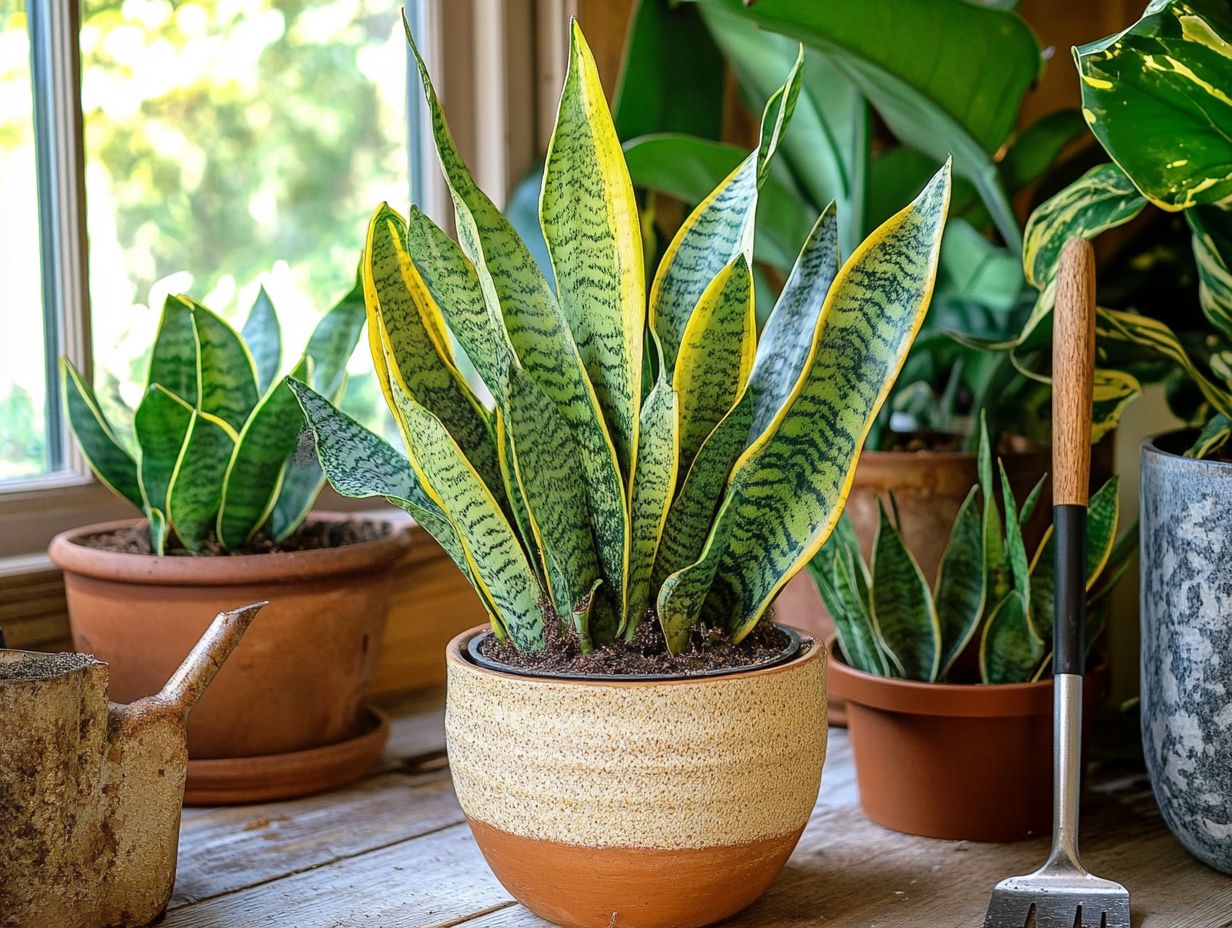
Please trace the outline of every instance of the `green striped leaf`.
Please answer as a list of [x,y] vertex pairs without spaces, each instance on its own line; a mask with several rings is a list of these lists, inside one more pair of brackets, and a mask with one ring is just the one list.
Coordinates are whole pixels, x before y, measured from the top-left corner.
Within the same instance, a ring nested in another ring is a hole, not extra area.
[[225,421],[193,408],[182,448],[168,487],[167,519],[180,542],[189,551],[200,552],[215,524],[222,497],[225,476],[238,436]]
[[542,560],[542,553],[538,548],[536,537],[531,525],[525,499],[515,471],[514,454],[504,412],[498,407],[494,412],[494,435],[504,491],[525,552],[529,555],[540,579],[546,581],[548,573],[546,565]]
[[166,552],[166,545],[169,535],[169,525],[162,510],[150,507],[147,511],[147,520],[152,552],[158,556],[163,556]]
[[945,679],[960,654],[964,651],[974,635],[984,611],[986,596],[986,580],[984,562],[983,521],[978,487],[973,487],[962,504],[952,526],[951,533],[937,569],[934,600],[941,631],[942,651],[939,679]]
[[1005,470],[1003,461],[998,457],[998,467],[1004,512],[1006,539],[1005,552],[1014,589],[1022,596],[1025,602],[1029,602],[1029,563],[1022,532],[1022,528],[1011,485]]
[[985,417],[981,412],[980,423],[980,434],[977,452],[978,479],[983,503],[983,521],[984,561],[986,573],[986,600],[991,603],[999,603],[1009,589],[1008,572],[1002,523],[998,507],[996,487],[994,483],[990,442]]
[[[507,423],[515,472],[537,549],[550,555],[549,584],[558,616],[586,619],[590,610],[583,605],[601,580],[598,561],[587,512],[584,483],[568,429],[551,400],[524,372],[513,370],[509,383],[509,417]],[[612,640],[615,628],[595,629],[595,637],[600,644]],[[586,625],[576,628],[583,647],[589,649],[592,635]]]
[[658,381],[641,408],[637,457],[632,475],[630,568],[628,614],[625,636],[630,639],[650,607],[652,572],[677,479],[679,464],[679,407],[677,395],[667,382]]
[[1088,506],[1085,560],[1085,587],[1087,591],[1091,590],[1109,562],[1116,541],[1119,522],[1119,477],[1114,475],[1091,496]]
[[615,449],[603,421],[602,411],[564,317],[530,252],[495,205],[478,187],[455,147],[430,78],[407,27],[407,38],[418,65],[430,115],[438,156],[453,200],[460,244],[474,265],[490,313],[501,314],[519,363],[557,406],[573,434],[586,484],[588,503],[606,587],[625,605],[629,542],[629,515],[626,494]]
[[1128,404],[1141,394],[1142,388],[1137,378],[1127,372],[1108,368],[1095,368],[1093,380],[1092,413],[1092,443],[1097,442],[1119,425],[1120,416]]
[[221,318],[203,306],[193,302],[186,297],[179,298],[190,304],[198,349],[198,365],[200,389],[197,407],[224,420],[238,431],[258,402],[257,381],[252,357],[237,333]]
[[859,595],[854,580],[854,569],[850,562],[850,552],[838,545],[828,555],[824,554],[831,546],[827,543],[809,563],[809,570],[834,623],[840,648],[849,665],[864,672],[889,677],[888,666],[878,643],[867,601]]
[[752,154],[698,205],[677,232],[662,258],[649,295],[650,326],[656,338],[664,376],[671,376],[689,318],[706,288],[718,273],[738,255],[743,254],[747,261],[752,261],[755,218],[759,187],[765,177],[793,111],[800,87],[802,59],[799,54],[784,84],[770,97],[763,114],[759,150]]
[[265,394],[277,374],[281,361],[281,332],[275,309],[265,289],[262,285],[241,331],[241,337],[252,355],[257,375],[257,385],[260,393]]
[[842,267],[827,295],[810,358],[795,389],[764,433],[744,452],[734,466],[727,493],[737,501],[728,511],[736,521],[719,572],[715,592],[716,621],[739,642],[754,626],[778,591],[811,557],[831,533],[850,486],[859,450],[902,364],[927,309],[933,287],[950,186],[949,166],[945,165],[911,203],[869,237]]
[[[239,549],[247,544],[270,515],[279,495],[286,462],[295,449],[302,422],[297,399],[283,379],[271,387],[248,418],[240,432],[225,472],[221,500],[217,513],[217,536],[224,548]],[[288,376],[299,381],[310,381],[311,362],[305,356]]]
[[895,658],[907,679],[931,682],[936,680],[941,666],[943,645],[941,627],[928,583],[915,560],[905,546],[899,530],[890,522],[884,508],[879,504],[879,521],[874,543],[872,567],[872,621],[884,649]]
[[134,432],[139,448],[138,475],[146,510],[157,509],[163,514],[167,513],[168,489],[185,440],[193,409],[185,400],[173,394],[160,384],[152,384],[134,413]]
[[743,255],[739,255],[722,269],[702,294],[683,333],[672,381],[673,388],[679,398],[680,436],[680,470],[687,471],[703,442],[732,407],[748,381],[756,350],[756,329],[751,272]]
[[1080,77],[1084,117],[1101,144],[1151,201],[1171,212],[1196,205],[1227,202],[1232,196],[1232,100],[1227,91],[1229,70],[1232,66],[1232,13],[1224,0],[1159,0],[1150,4],[1140,20],[1122,32],[1074,49]]
[[1003,684],[1028,682],[1033,678],[1045,654],[1045,643],[1035,635],[1027,616],[1027,602],[1019,592],[1011,591],[991,612],[981,639],[980,660],[981,680],[987,684]]
[[1209,457],[1223,449],[1232,437],[1232,420],[1222,414],[1217,414],[1207,422],[1192,446],[1185,452],[1185,456],[1200,459]]
[[165,300],[154,344],[152,348],[147,377],[147,388],[157,383],[192,405],[197,405],[199,396],[199,364],[197,338],[194,325],[193,304],[185,297],[170,295]]
[[95,398],[93,392],[67,357],[62,357],[60,365],[62,390],[67,417],[82,453],[94,474],[107,488],[140,508],[145,508],[140,488],[136,461],[117,439]]
[[1054,591],[1055,579],[1054,526],[1050,523],[1032,558],[1029,569],[1030,581],[1030,592],[1028,618],[1037,639],[1050,644],[1052,639],[1054,619]]
[[451,519],[482,598],[494,607],[496,616],[520,651],[540,651],[546,644],[546,620],[541,607],[544,594],[534,570],[525,555],[515,533],[493,495],[443,425],[431,412],[402,391],[395,381],[394,397],[410,437],[411,465],[424,491]]
[[670,653],[679,654],[687,647],[691,629],[696,623],[710,591],[723,554],[728,545],[735,520],[731,515],[731,510],[738,500],[729,495],[722,504],[711,531],[697,561],[673,573],[664,580],[657,593],[657,608],[660,624]]
[[553,268],[560,304],[593,387],[624,474],[631,472],[636,446],[646,297],[644,264],[636,198],[593,57],[576,22],[572,23],[568,69],[546,161],[540,205],[541,225]]
[[1232,338],[1232,268],[1228,268],[1232,254],[1232,223],[1224,210],[1207,207],[1199,207],[1186,211],[1186,219],[1193,233],[1192,247],[1199,278],[1199,300],[1205,316],[1227,338]]
[[826,295],[838,271],[838,223],[834,204],[830,204],[820,215],[804,243],[799,255],[767,321],[757,347],[756,357],[748,388],[753,408],[750,436],[754,438],[762,434],[790,396],[803,371],[814,341]]

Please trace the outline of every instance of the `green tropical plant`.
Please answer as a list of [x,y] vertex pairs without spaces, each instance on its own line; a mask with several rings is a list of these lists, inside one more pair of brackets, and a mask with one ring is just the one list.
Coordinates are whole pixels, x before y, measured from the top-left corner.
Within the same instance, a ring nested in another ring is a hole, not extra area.
[[[1226,91],[1232,71],[1232,12],[1223,0],[1153,0],[1140,20],[1120,33],[1074,49],[1086,122],[1113,162],[1097,166],[1035,210],[1028,223],[1023,257],[1026,277],[1039,293],[1035,308],[1012,350],[1029,349],[1047,340],[1057,262],[1063,241],[1078,235],[1092,239],[1145,213],[1149,204],[1165,212],[1182,215],[1189,230],[1201,316],[1196,324],[1187,323],[1185,308],[1171,299],[1160,305],[1138,303],[1136,310],[1100,308],[1096,418],[1111,424],[1145,379],[1158,377],[1161,360],[1173,374],[1172,407],[1179,417],[1203,431],[1189,453],[1200,457],[1217,452],[1232,436],[1232,212],[1232,100]],[[1147,273],[1169,274],[1152,255],[1141,258]]]
[[[104,415],[90,386],[67,358],[61,358],[62,385],[68,419],[89,466],[107,487],[142,510],[148,518],[151,550],[160,555],[177,546],[198,554],[213,540],[226,550],[244,550],[259,534],[275,542],[284,541],[300,528],[325,480],[312,454],[295,454],[304,423],[293,394],[279,376],[282,352],[280,326],[272,303],[262,287],[240,334],[218,315],[184,295],[166,298],[150,359],[144,396],[124,427],[116,430]],[[322,318],[291,373],[339,402],[346,387],[346,364],[355,347],[366,317],[359,283]]]
[[[755,331],[751,267],[757,201],[788,127],[802,86],[803,64],[798,56],[762,114],[760,142],[681,225],[647,291],[637,202],[591,53],[576,25],[572,30],[569,65],[542,182],[539,220],[556,281],[553,289],[509,221],[477,186],[456,150],[425,66],[419,65],[441,165],[454,202],[458,245],[413,206],[405,219],[383,204],[370,223],[362,266],[373,361],[407,448],[405,456],[348,418],[305,384],[289,381],[304,408],[326,476],[344,496],[384,496],[408,511],[437,539],[476,588],[497,635],[524,651],[540,651],[559,626],[585,649],[632,637],[645,618],[656,617],[669,650],[679,654],[702,625],[737,644],[753,629],[783,585],[825,541],[841,510],[859,448],[928,307],[949,196],[949,164],[839,266],[836,210],[826,209],[814,225],[760,339]],[[455,340],[493,399],[488,407],[460,373]]]
[[[971,489],[957,514],[932,589],[901,536],[896,507],[892,503],[893,519],[882,506],[870,564],[863,557],[851,523],[844,514],[831,538],[810,561],[809,570],[834,621],[843,655],[852,667],[872,674],[931,682],[946,681],[970,643],[978,639],[980,680],[984,683],[1018,683],[1038,679],[1047,672],[1053,613],[1053,530],[1051,524],[1029,560],[1022,530],[1035,510],[1045,478],[1040,479],[1019,510],[1000,460],[995,484],[986,424],[981,425],[978,447],[979,483]],[[1093,646],[1107,617],[1103,602],[1124,573],[1137,546],[1137,523],[1118,539],[1118,495],[1115,475],[1090,498],[1087,540],[1088,648]]]

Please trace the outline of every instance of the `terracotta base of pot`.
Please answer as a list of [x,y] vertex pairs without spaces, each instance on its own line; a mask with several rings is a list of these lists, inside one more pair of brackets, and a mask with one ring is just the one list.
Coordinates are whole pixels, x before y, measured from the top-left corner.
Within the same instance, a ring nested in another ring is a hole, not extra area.
[[363,712],[359,733],[353,737],[331,745],[295,752],[262,756],[216,759],[189,760],[184,805],[234,805],[294,798],[339,787],[355,781],[367,774],[379,760],[389,733],[389,719],[378,709],[366,705]]
[[660,849],[576,846],[514,835],[468,817],[472,832],[494,874],[516,899],[536,914],[564,928],[698,928],[723,920],[748,906],[764,892],[783,867],[804,829],[747,844],[694,849]]

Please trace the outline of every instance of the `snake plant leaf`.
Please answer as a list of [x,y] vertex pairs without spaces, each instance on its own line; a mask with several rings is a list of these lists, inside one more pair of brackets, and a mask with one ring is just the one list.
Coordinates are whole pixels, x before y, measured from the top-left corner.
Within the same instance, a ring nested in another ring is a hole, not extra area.
[[936,612],[941,631],[942,653],[938,678],[944,679],[961,653],[965,650],[975,633],[983,616],[986,598],[986,576],[984,562],[983,518],[978,487],[972,487],[962,504],[952,526],[951,533],[937,569],[934,598]]
[[406,224],[394,210],[381,203],[369,223],[362,265],[365,291],[369,294],[368,308],[385,352],[387,372],[419,403],[448,425],[451,435],[499,501],[504,499],[498,460],[485,413],[454,363],[448,331],[440,310],[412,262],[406,247]]
[[281,362],[281,332],[279,322],[271,299],[262,285],[241,331],[241,337],[252,355],[256,370],[258,391],[264,396],[277,373]]
[[632,475],[630,576],[628,609],[625,636],[630,639],[650,607],[652,570],[664,532],[668,511],[677,482],[679,463],[679,404],[677,395],[668,382],[658,381],[641,408],[637,457]]
[[1010,577],[1014,588],[1025,601],[1029,603],[1029,562],[1022,531],[1022,527],[1012,488],[1002,460],[998,458],[998,467],[1005,524],[1005,553],[1009,568]]
[[771,96],[763,113],[758,151],[751,154],[697,206],[680,227],[661,260],[649,294],[649,322],[659,348],[663,376],[671,376],[690,315],[711,280],[740,253],[751,262],[758,193],[792,115],[800,87],[802,58],[799,52],[784,84]]
[[145,508],[140,488],[136,461],[117,439],[95,398],[93,392],[70,361],[62,356],[60,364],[62,389],[67,417],[82,453],[94,474],[107,488],[140,508]]
[[636,446],[646,299],[645,272],[636,198],[591,51],[575,21],[572,25],[567,71],[555,128],[548,147],[539,214],[555,277],[559,302],[595,392],[624,474],[631,471]]
[[1046,652],[1044,641],[1036,635],[1027,617],[1027,600],[1016,590],[1012,590],[992,611],[985,625],[980,648],[980,668],[982,683],[991,684],[1021,683],[1032,680]]
[[162,510],[150,507],[147,511],[147,518],[151,547],[154,554],[162,557],[166,552],[166,546],[169,536],[170,526]]
[[[563,315],[528,249],[490,199],[480,190],[460,156],[447,127],[440,103],[404,17],[408,42],[416,59],[430,115],[438,156],[453,199],[460,243],[475,267],[490,312],[501,313],[519,363],[557,405],[573,433],[586,484],[589,505],[606,588],[625,603],[629,546],[629,511],[617,453],[603,421],[601,408]],[[511,634],[517,642],[519,634],[534,636],[527,626]]]
[[1114,475],[1091,496],[1088,507],[1085,559],[1086,590],[1090,591],[1108,564],[1116,542],[1119,522],[1119,477]]
[[1192,247],[1199,278],[1199,301],[1206,318],[1227,338],[1232,338],[1232,271],[1228,263],[1232,258],[1232,222],[1223,210],[1210,207],[1198,207],[1186,211],[1186,219],[1193,233]]
[[183,446],[194,407],[183,399],[173,394],[160,384],[151,384],[134,414],[134,433],[139,447],[138,476],[146,510],[157,509],[165,516],[167,510],[168,488]]
[[1004,547],[1004,538],[993,475],[991,449],[985,417],[981,414],[980,433],[977,451],[978,478],[983,504],[984,563],[987,574],[986,597],[989,602],[1000,603],[1009,587],[1007,580],[1007,565]]
[[730,495],[723,502],[715,519],[700,556],[695,562],[670,574],[661,584],[657,597],[657,610],[660,623],[670,654],[681,654],[688,643],[691,629],[697,622],[711,589],[724,552],[728,546],[735,520],[729,512],[739,500]]
[[1018,524],[1024,530],[1034,513],[1037,507],[1047,480],[1047,473],[1039,478],[1026,497],[1023,504],[1018,513]]
[[815,333],[812,351],[796,386],[768,428],[746,449],[733,467],[727,494],[739,501],[727,511],[736,519],[715,584],[716,623],[726,627],[738,643],[749,632],[788,579],[807,562],[830,534],[850,487],[859,450],[923,320],[933,288],[950,187],[949,164],[944,165],[914,201],[880,227],[844,264],[828,292]]
[[[248,544],[270,515],[278,499],[285,465],[295,448],[302,422],[297,399],[284,380],[279,380],[267,391],[241,429],[225,473],[220,506],[217,511],[217,536],[224,548],[235,550]],[[291,372],[290,378],[303,382],[310,381],[311,361],[304,356]]]
[[182,449],[168,487],[167,518],[181,544],[188,550],[195,553],[201,551],[210,532],[214,527],[222,498],[225,475],[233,454],[238,436],[224,420],[193,408]]
[[856,591],[853,581],[853,569],[849,561],[849,554],[844,548],[834,552],[829,560],[819,561],[817,557],[810,561],[809,567],[821,596],[834,622],[839,645],[848,663],[856,669],[881,676],[890,676],[889,666],[882,654],[877,641],[867,603]]
[[1054,524],[1049,524],[1029,564],[1030,592],[1028,607],[1028,617],[1037,638],[1051,644],[1054,619],[1055,556],[1054,549]]
[[199,385],[200,375],[197,338],[194,323],[194,308],[192,302],[182,296],[170,295],[165,300],[150,358],[147,376],[147,388],[157,383],[192,405],[197,405],[200,392]]
[[499,312],[492,312],[485,301],[483,289],[473,265],[455,242],[416,206],[412,205],[406,221],[407,250],[415,267],[445,319],[449,329],[498,403],[504,403],[506,373],[515,365],[512,346]]
[[689,319],[681,339],[671,386],[679,398],[679,423],[680,469],[687,472],[701,445],[735,403],[747,384],[756,351],[756,328],[751,271],[744,255],[738,255],[707,286]]
[[182,296],[178,299],[190,304],[198,351],[198,373],[200,389],[196,407],[225,421],[233,428],[239,431],[258,402],[257,382],[253,359],[237,332],[223,319],[202,305]]
[[1141,19],[1124,31],[1073,50],[1080,76],[1084,116],[1101,144],[1152,202],[1168,211],[1228,201],[1232,194],[1232,101],[1227,92],[1227,77],[1232,61],[1232,14],[1224,0],[1160,0],[1150,3]]
[[838,271],[838,223],[834,203],[824,209],[803,244],[797,259],[762,332],[748,386],[753,409],[750,436],[755,438],[763,433],[782,407],[804,370],[825,298]]
[[[554,403],[527,374],[514,370],[509,382],[509,410],[507,426],[516,478],[537,549],[550,556],[548,579],[557,614],[565,618],[579,613],[584,619],[591,610],[582,606],[601,581],[599,563],[588,517],[584,484],[570,434]],[[600,641],[610,641],[615,629],[597,629],[596,634]],[[590,642],[590,631],[585,627],[578,629],[583,644]]]
[[540,579],[545,582],[548,577],[547,564],[542,561],[542,553],[538,547],[535,534],[530,522],[526,501],[516,473],[512,441],[506,423],[506,415],[498,406],[494,411],[494,439],[496,444],[503,488],[514,519],[513,523],[522,541],[524,551],[528,553]]
[[908,679],[931,682],[936,680],[940,671],[943,648],[942,633],[935,604],[923,573],[903,542],[900,532],[890,521],[883,506],[879,506],[879,522],[873,546],[872,574],[873,578],[871,610],[873,625],[885,651],[893,657]]

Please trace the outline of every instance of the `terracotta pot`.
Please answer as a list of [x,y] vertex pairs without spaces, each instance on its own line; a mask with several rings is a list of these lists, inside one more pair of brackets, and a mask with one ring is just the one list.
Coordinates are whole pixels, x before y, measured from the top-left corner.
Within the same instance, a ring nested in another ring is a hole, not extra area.
[[[872,821],[899,832],[943,839],[1006,842],[1038,837],[1049,832],[1052,810],[1052,680],[1010,685],[936,684],[884,678],[854,670],[835,655],[829,661],[831,689],[844,696],[862,809]],[[1084,689],[1084,744],[1096,707],[1108,690],[1108,666],[1104,660],[1086,678]]]
[[693,928],[717,922],[752,903],[776,877],[794,848],[816,802],[826,746],[824,648],[806,638],[807,650],[784,664],[721,676],[635,681],[614,678],[560,679],[514,675],[478,666],[465,655],[468,640],[485,629],[478,627],[455,638],[447,647],[448,685],[446,728],[450,765],[458,798],[486,860],[507,890],[536,914],[568,928]]
[[[139,523],[134,520],[89,526],[61,534],[53,540],[48,554],[64,573],[74,647],[110,664],[112,700],[129,702],[156,692],[219,610],[263,598],[270,603],[194,711],[188,725],[188,748],[193,759],[286,755],[355,738],[366,716],[361,711],[365,690],[379,655],[393,577],[391,568],[409,548],[409,533],[392,527],[387,537],[337,548],[285,553],[206,557],[157,557],[116,552],[81,545],[80,538]],[[316,514],[313,519],[345,520],[349,514]]]

